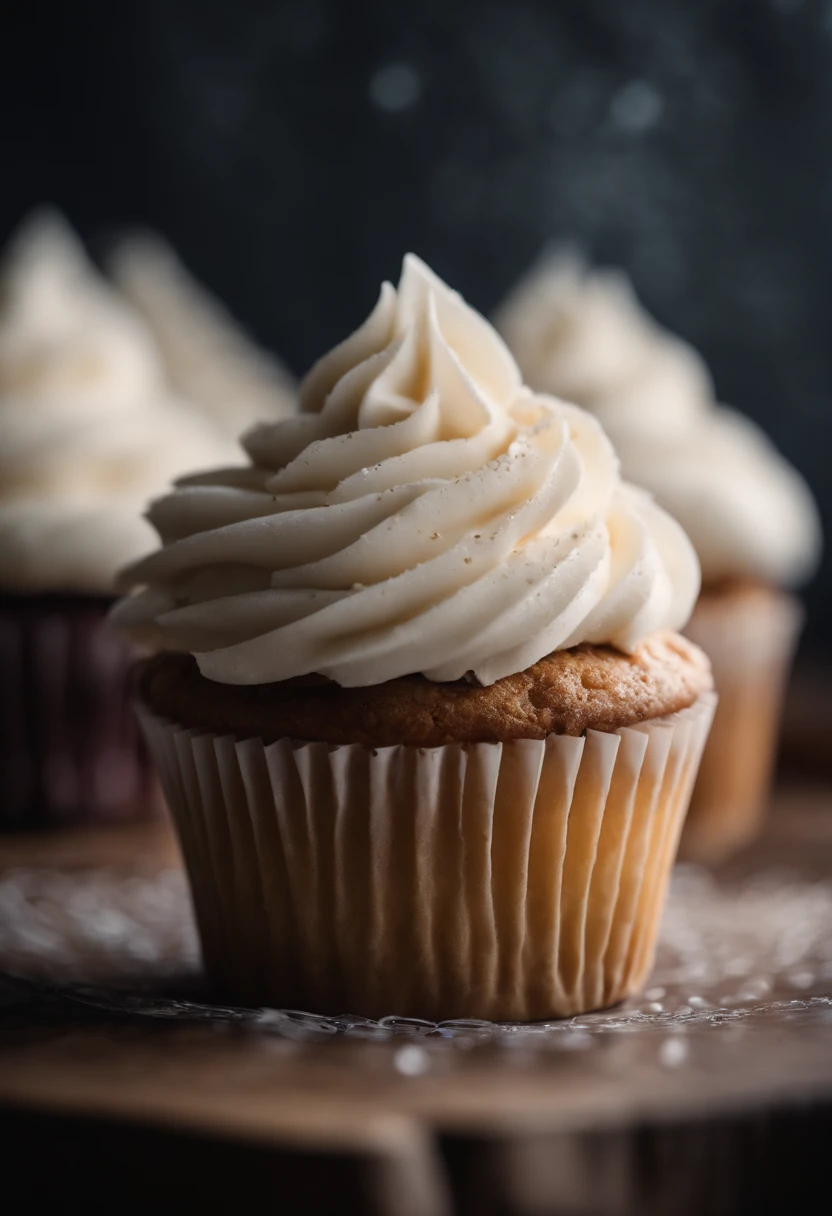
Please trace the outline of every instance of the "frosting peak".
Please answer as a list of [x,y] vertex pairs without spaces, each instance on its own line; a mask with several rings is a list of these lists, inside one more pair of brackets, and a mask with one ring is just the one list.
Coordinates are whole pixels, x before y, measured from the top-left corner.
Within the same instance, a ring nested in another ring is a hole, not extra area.
[[318,672],[346,686],[373,684],[418,671],[435,680],[455,680],[472,672],[484,685],[525,668],[552,651],[587,641],[632,648],[649,632],[683,625],[698,591],[698,565],[684,533],[648,497],[622,484],[612,447],[595,419],[571,405],[530,394],[505,344],[487,323],[416,258],[409,255],[397,290],[385,283],[375,308],[359,330],[313,366],[301,389],[302,414],[249,432],[243,443],[253,462],[245,474],[204,474],[186,480],[150,510],[164,548],[124,572],[123,584],[143,589],[116,609],[117,622],[152,644],[195,652],[204,675],[224,683],[257,684]]
[[44,210],[35,214],[19,229],[5,255],[0,278],[0,396],[35,394],[42,404],[66,407],[69,400],[89,411],[97,407],[109,411],[157,391],[163,373],[152,340],[142,324],[93,270],[79,240],[58,214]]
[[388,362],[397,365],[392,375],[408,400],[415,402],[448,385],[448,378],[465,380],[463,396],[488,399],[495,404],[506,404],[521,385],[520,372],[508,348],[490,324],[413,254],[405,256],[398,290],[388,283],[383,284],[378,303],[366,322],[351,336],[315,364],[302,385],[301,401],[303,409],[319,411],[342,375],[373,353],[386,351]]
[[711,379],[702,358],[686,343],[661,329],[642,309],[627,278],[621,272],[589,270],[574,254],[547,254],[516,287],[494,317],[517,359],[528,383],[538,391],[567,395],[598,417],[616,447],[625,477],[646,488],[682,524],[697,550],[706,582],[745,577],[787,586],[807,577],[816,563],[821,542],[817,510],[805,482],[750,420],[716,403]]

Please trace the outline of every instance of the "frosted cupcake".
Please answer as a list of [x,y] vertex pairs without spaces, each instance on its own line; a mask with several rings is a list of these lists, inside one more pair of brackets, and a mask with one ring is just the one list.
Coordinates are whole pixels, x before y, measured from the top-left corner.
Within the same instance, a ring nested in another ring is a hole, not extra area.
[[145,232],[122,239],[114,249],[108,265],[114,284],[145,322],[156,341],[168,380],[175,391],[202,409],[230,440],[258,421],[290,415],[297,409],[297,384],[278,358],[256,346],[223,306],[193,279],[172,250],[159,238]]
[[562,1016],[615,1002],[639,987],[650,968],[667,879],[713,708],[709,665],[700,651],[673,631],[684,624],[700,585],[696,558],[680,527],[645,495],[621,483],[615,454],[598,423],[580,409],[526,390],[514,361],[492,328],[415,258],[407,257],[398,290],[385,283],[378,305],[359,330],[314,366],[301,387],[302,415],[252,432],[243,441],[252,463],[245,477],[209,473],[189,479],[150,510],[163,547],[125,572],[124,584],[139,589],[115,609],[117,623],[162,652],[140,665],[136,680],[141,716],[177,823],[191,880],[207,971],[227,999],[329,1012],[508,1019]]
[[3,711],[0,735],[0,822],[4,827],[134,818],[154,808],[150,772],[129,706],[128,679],[131,651],[106,622],[115,570],[153,547],[154,532],[140,514],[148,500],[193,462],[240,461],[239,449],[195,411],[170,395],[151,336],[95,273],[78,242],[57,216],[36,216],[15,237],[0,274],[0,702]]
[[817,512],[805,483],[750,420],[715,403],[712,383],[702,359],[685,343],[663,331],[643,312],[623,274],[589,271],[574,257],[558,255],[544,259],[509,297],[495,318],[529,384],[542,391],[566,393],[598,416],[617,449],[626,478],[647,489],[684,527],[698,552],[704,587],[686,632],[711,656],[720,702],[682,840],[682,856],[717,861],[756,835],[766,801],[777,738],[782,694],[803,615],[799,603],[787,590],[807,578],[816,563],[820,541]]

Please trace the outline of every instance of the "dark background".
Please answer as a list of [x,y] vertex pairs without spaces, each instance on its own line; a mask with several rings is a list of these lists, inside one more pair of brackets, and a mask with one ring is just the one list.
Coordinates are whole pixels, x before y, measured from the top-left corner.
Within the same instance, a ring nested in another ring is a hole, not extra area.
[[[832,0],[598,0],[383,3],[378,0],[147,0],[120,4],[78,0],[70,5],[17,3],[0,40],[3,151],[0,160],[0,238],[38,201],[56,202],[94,246],[115,226],[139,222],[163,231],[193,270],[298,373],[367,314],[383,277],[396,278],[402,253],[412,248],[478,307],[488,312],[548,238],[579,238],[595,259],[625,266],[650,310],[702,350],[713,369],[720,395],[756,417],[810,480],[832,532],[830,280],[832,260]],[[832,601],[832,562],[828,559],[809,593],[809,642],[832,649],[825,623]]]

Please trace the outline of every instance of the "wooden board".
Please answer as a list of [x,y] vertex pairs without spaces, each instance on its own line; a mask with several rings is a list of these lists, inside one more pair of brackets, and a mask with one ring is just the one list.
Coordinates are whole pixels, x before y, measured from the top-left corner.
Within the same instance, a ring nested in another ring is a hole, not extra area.
[[103,1121],[123,1129],[111,1160],[147,1153],[142,1136],[197,1139],[210,1195],[240,1167],[220,1164],[232,1143],[282,1167],[262,1185],[311,1205],[324,1203],[329,1175],[342,1209],[390,1214],[744,1210],[755,1185],[762,1211],[776,1192],[773,1170],[789,1167],[792,1202],[825,1165],[822,1130],[832,1100],[832,796],[824,788],[782,791],[763,841],[715,876],[688,866],[676,871],[655,973],[642,997],[614,1010],[555,1023],[504,1027],[466,1023],[431,1025],[216,1008],[201,981],[186,886],[174,842],[165,827],[84,832],[0,841],[0,1058],[0,1104],[17,1113],[4,1142],[46,1135],[44,1119],[60,1144],[86,1126],[90,1148],[101,1141]]

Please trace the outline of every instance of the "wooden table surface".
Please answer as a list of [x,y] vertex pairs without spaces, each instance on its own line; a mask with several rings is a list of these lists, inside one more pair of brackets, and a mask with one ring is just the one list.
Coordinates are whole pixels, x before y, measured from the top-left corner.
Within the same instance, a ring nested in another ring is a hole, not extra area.
[[[128,1178],[135,1200],[181,1208],[182,1199],[227,1207],[247,1196],[281,1211],[352,1211],[391,1216],[509,1213],[665,1213],[797,1210],[825,1171],[832,1093],[832,794],[822,787],[781,790],[763,840],[716,875],[685,866],[676,871],[655,973],[642,997],[614,1010],[555,1023],[501,1027],[472,1023],[429,1024],[217,1008],[202,983],[187,892],[175,844],[166,826],[85,831],[0,840],[0,1117],[6,1176],[25,1184],[29,1197],[112,1191]],[[48,1170],[25,1166],[35,1145]]]

